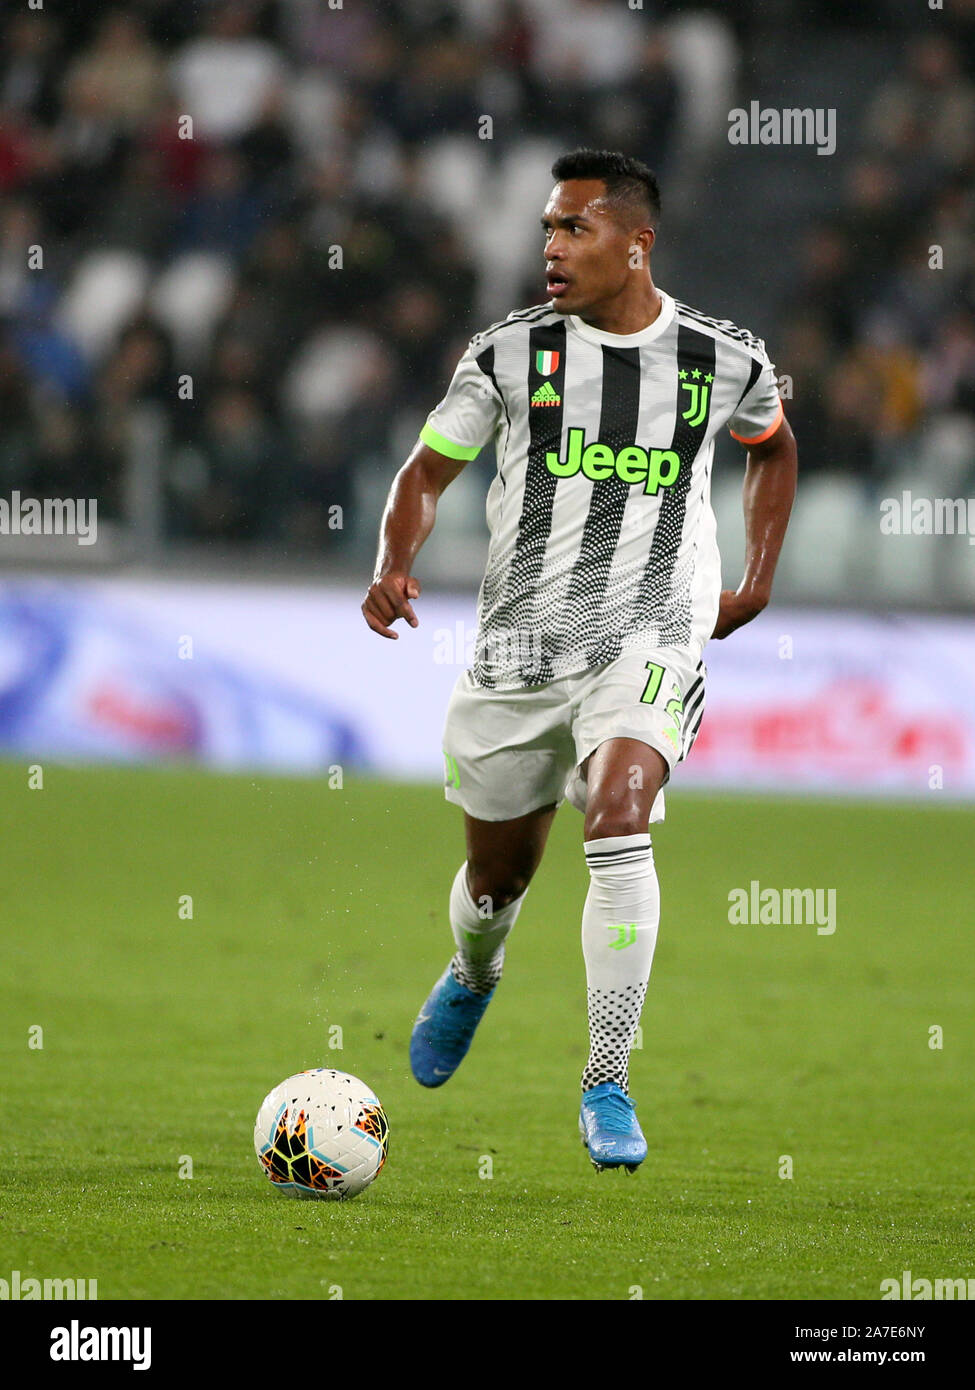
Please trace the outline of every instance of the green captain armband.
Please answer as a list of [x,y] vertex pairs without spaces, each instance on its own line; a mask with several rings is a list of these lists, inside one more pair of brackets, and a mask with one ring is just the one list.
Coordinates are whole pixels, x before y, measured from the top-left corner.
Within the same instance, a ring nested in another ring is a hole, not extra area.
[[452,459],[470,461],[477,457],[480,451],[480,446],[470,447],[457,444],[441,435],[427,423],[422,427],[419,437],[422,442],[438,452]]

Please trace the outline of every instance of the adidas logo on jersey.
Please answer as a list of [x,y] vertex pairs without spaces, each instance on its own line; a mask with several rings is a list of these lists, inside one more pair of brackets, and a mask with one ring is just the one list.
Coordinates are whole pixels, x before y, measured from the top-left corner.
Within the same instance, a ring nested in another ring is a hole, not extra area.
[[532,394],[530,406],[557,406],[561,404],[561,398],[550,382],[546,381]]
[[678,477],[681,465],[679,456],[675,450],[646,449],[634,444],[615,452],[610,445],[597,441],[585,446],[585,429],[573,427],[568,430],[566,457],[562,459],[554,450],[546,452],[546,466],[549,472],[558,477],[571,477],[580,472],[592,481],[600,481],[615,474],[624,483],[631,485],[644,484],[644,494],[656,495],[661,488],[670,487]]

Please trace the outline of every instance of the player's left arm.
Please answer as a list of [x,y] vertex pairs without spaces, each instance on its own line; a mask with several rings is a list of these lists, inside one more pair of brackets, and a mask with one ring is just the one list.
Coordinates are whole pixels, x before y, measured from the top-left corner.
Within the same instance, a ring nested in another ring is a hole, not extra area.
[[797,485],[797,452],[795,438],[784,413],[777,429],[767,439],[749,444],[743,492],[746,541],[744,577],[737,590],[722,591],[713,637],[722,639],[756,617],[770,601],[774,574],[786,531]]

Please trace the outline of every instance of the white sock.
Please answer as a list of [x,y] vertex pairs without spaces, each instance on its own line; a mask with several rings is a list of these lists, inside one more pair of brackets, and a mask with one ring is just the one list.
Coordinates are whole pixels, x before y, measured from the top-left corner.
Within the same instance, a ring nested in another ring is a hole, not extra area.
[[583,1090],[611,1081],[627,1091],[629,1056],[640,1016],[649,979],[659,923],[660,899],[649,832],[583,842],[591,881],[582,918],[582,938],[587,977],[590,1054],[582,1079]]
[[482,916],[470,893],[467,883],[467,864],[466,860],[456,874],[450,894],[450,920],[457,950],[451,962],[451,971],[455,979],[474,993],[482,995],[489,993],[497,983],[502,973],[506,939],[515,922],[528,890],[490,916]]

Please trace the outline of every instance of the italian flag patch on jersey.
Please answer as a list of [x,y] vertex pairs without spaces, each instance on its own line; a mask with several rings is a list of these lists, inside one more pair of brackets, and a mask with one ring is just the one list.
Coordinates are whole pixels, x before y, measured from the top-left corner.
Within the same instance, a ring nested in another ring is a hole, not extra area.
[[560,355],[559,351],[549,351],[539,350],[536,354],[536,369],[538,374],[545,376],[552,374],[557,369],[560,359]]

